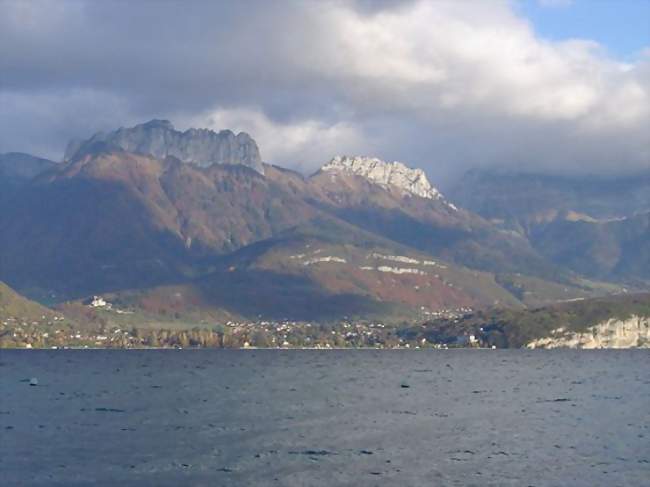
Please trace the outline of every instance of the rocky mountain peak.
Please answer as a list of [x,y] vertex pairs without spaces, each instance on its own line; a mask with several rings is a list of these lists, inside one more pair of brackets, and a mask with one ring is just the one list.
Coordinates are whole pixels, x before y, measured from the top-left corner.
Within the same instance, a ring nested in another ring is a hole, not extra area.
[[162,159],[168,156],[173,156],[184,162],[195,164],[202,167],[208,167],[215,164],[245,165],[260,173],[264,172],[260,153],[256,142],[247,134],[243,132],[236,134],[229,130],[217,132],[207,129],[190,129],[183,132],[176,130],[170,121],[156,119],[128,128],[123,128],[107,133],[101,132],[84,141],[71,141],[68,145],[64,159],[68,161],[86,153],[92,152],[99,142],[104,147],[112,147],[129,152],[147,154]]
[[383,186],[395,187],[414,195],[429,199],[442,199],[440,192],[430,184],[424,172],[420,169],[411,168],[400,162],[386,162],[381,159],[361,156],[336,156],[321,168],[322,172],[343,171],[364,177],[373,182]]

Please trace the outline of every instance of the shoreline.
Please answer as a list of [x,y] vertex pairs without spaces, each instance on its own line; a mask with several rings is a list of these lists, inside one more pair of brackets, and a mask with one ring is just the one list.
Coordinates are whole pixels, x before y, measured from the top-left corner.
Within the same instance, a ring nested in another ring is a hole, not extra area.
[[532,348],[523,347],[515,348],[460,347],[438,348],[433,347],[421,348],[408,348],[404,347],[398,348],[346,347],[331,347],[327,348],[309,347],[293,347],[289,348],[257,347],[224,348],[218,347],[188,347],[184,348],[162,347],[77,347],[29,348],[21,347],[1,348],[0,351],[67,351],[71,350],[78,351],[209,351],[325,351],[380,351],[384,352],[399,351],[417,352],[452,351],[489,351],[518,350],[530,352],[541,352],[564,351],[570,350],[587,352],[608,351],[650,350],[648,347],[606,348],[578,348],[574,347]]

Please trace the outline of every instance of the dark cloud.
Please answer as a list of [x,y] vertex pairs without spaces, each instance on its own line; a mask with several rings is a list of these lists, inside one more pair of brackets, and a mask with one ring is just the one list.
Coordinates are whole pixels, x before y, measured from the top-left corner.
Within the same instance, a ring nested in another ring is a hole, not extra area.
[[245,0],[240,2],[80,2],[0,2],[0,152],[18,150],[59,158],[67,139],[153,118],[169,118],[182,128],[197,125],[248,131],[259,141],[265,159],[309,172],[338,152],[366,153],[423,167],[437,180],[448,178],[471,166],[512,165],[551,171],[616,172],[648,167],[649,64],[647,57],[630,66],[607,58],[595,44],[584,41],[553,43],[536,38],[527,23],[513,12],[509,2],[278,1],[274,2]]

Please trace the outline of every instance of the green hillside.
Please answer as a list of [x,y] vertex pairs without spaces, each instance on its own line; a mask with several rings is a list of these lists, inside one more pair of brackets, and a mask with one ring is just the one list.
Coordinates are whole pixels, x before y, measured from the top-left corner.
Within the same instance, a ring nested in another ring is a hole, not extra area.
[[5,321],[12,318],[24,321],[38,321],[52,318],[58,315],[54,311],[24,297],[20,295],[2,281],[0,281],[0,320]]

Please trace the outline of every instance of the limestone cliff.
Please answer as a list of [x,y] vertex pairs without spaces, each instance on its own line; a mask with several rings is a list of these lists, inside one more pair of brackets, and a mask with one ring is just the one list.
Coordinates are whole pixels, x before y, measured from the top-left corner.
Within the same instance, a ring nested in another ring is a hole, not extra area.
[[152,120],[146,123],[127,128],[122,128],[109,133],[98,133],[84,141],[73,141],[68,144],[65,155],[66,162],[99,146],[112,147],[135,153],[148,154],[161,159],[171,155],[184,162],[189,162],[204,167],[216,164],[245,165],[260,173],[264,173],[258,146],[250,136],[243,132],[236,134],[229,130],[217,132],[206,129],[190,129],[183,132],[177,131],[168,120]]
[[626,319],[609,319],[589,328],[583,332],[571,332],[561,328],[556,329],[551,332],[551,336],[534,340],[527,344],[527,348],[574,348],[587,349],[610,348],[650,348],[650,317],[642,317],[634,315]]
[[345,156],[336,156],[328,163],[321,167],[321,171],[330,172],[342,171],[361,176],[379,185],[398,189],[410,194],[429,199],[443,199],[441,193],[430,184],[424,172],[420,169],[413,169],[399,162],[387,162],[374,158],[357,156],[353,157]]

